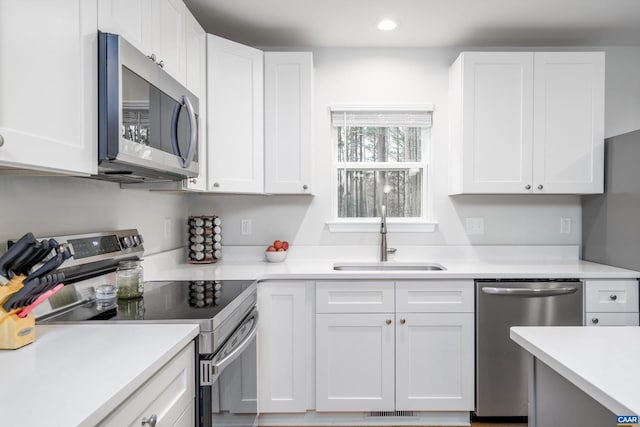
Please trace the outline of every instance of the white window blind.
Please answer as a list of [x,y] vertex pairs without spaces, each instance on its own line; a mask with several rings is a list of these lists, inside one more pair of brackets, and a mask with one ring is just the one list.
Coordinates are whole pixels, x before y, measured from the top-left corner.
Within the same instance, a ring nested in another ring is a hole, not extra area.
[[331,110],[331,123],[333,127],[406,127],[429,128],[432,126],[432,111],[351,111]]

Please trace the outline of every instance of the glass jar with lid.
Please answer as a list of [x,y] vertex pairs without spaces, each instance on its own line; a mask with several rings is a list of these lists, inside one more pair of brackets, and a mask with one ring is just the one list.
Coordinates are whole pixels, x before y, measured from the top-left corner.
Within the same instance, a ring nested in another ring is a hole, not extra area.
[[143,268],[139,261],[130,260],[128,261],[121,261],[116,271],[116,275],[117,295],[118,299],[129,299],[141,297],[143,293]]

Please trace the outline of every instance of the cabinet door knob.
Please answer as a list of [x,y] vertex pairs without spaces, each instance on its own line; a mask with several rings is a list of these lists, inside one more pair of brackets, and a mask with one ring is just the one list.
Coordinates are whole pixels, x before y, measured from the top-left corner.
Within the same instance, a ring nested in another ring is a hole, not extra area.
[[526,190],[530,190],[531,189],[531,185],[526,185],[525,188]]
[[302,186],[303,190],[307,190],[308,189],[308,185],[305,184]]
[[544,188],[543,185],[538,185],[537,188],[538,190],[542,190]]
[[154,62],[156,62],[156,55],[152,53],[152,54],[147,56],[148,58]]
[[162,60],[160,60],[157,64],[159,67],[163,69],[164,67],[164,61]]
[[142,418],[141,423],[142,426],[147,425],[148,425],[151,427],[155,427],[157,422],[157,417],[154,413],[151,417],[147,418],[146,417]]
[[617,295],[615,294],[611,294],[610,297],[611,300],[616,301],[617,299]]
[[213,187],[218,188],[220,187],[220,184],[218,182],[214,182],[213,185]]
[[599,319],[597,318],[592,318],[591,321],[593,324],[597,324],[599,323]]
[[389,325],[393,322],[392,321],[391,319],[387,319],[386,322],[387,325]]
[[190,183],[195,184],[197,183],[197,179],[195,178],[193,178],[189,180]]
[[399,323],[404,325],[406,323],[406,319],[400,319]]

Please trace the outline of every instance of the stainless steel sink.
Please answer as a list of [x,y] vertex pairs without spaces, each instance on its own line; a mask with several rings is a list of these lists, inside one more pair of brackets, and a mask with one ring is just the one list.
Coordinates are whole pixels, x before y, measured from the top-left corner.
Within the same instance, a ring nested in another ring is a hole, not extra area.
[[443,266],[435,263],[421,263],[399,262],[375,262],[371,263],[335,263],[333,269],[339,271],[442,271],[447,269]]

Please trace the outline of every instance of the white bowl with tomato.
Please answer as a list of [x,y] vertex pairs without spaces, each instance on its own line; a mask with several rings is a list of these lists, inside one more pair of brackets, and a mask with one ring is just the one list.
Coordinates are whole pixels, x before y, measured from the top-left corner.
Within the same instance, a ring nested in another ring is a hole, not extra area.
[[287,241],[275,240],[265,251],[265,257],[268,262],[281,262],[285,260],[287,255],[287,251],[289,247],[289,243]]

